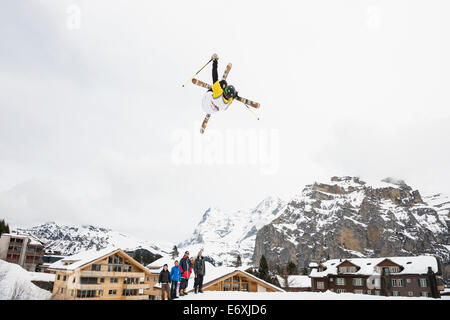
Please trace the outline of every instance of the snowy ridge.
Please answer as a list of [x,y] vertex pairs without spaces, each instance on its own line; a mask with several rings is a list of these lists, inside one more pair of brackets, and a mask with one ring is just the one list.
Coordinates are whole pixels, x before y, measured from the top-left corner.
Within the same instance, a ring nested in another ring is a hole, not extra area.
[[283,211],[286,205],[281,199],[274,197],[267,197],[254,208],[250,210],[241,210],[234,212],[225,212],[215,207],[207,209],[190,238],[179,244],[180,250],[189,250],[191,255],[195,256],[199,250],[203,251],[205,255],[212,259],[219,265],[232,265],[236,260],[237,255],[240,254],[243,264],[250,263],[253,253],[256,236],[257,231],[278,217]]
[[88,225],[80,226],[68,226],[56,224],[55,222],[51,222],[30,228],[18,228],[14,231],[18,233],[24,233],[32,235],[44,242],[46,251],[60,252],[64,255],[72,255],[84,251],[92,249],[100,250],[109,247],[117,247],[127,251],[132,251],[136,249],[145,249],[149,251],[153,254],[165,254],[166,250],[148,241],[138,239],[113,230]]

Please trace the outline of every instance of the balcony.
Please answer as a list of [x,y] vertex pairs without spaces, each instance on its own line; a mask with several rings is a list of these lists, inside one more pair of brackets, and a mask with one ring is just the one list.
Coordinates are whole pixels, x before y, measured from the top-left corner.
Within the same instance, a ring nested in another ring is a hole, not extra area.
[[139,284],[124,284],[124,288],[127,289],[150,289],[151,286],[150,283],[141,283]]
[[135,296],[122,296],[122,299],[125,300],[147,300],[149,299],[149,295],[137,295]]
[[98,271],[81,271],[81,277],[95,277],[100,278],[105,277],[126,278],[124,277],[131,278],[140,278],[145,276],[145,272],[118,272]]

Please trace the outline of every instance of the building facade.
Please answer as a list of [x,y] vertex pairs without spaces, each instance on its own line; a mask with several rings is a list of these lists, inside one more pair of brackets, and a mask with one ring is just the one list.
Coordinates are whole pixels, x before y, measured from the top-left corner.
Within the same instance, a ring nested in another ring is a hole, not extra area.
[[149,299],[150,290],[155,284],[153,278],[150,274],[150,271],[120,249],[106,249],[104,250],[87,252],[67,257],[60,260],[49,266],[49,270],[55,272],[55,280],[53,290],[53,299],[60,300],[144,300]]
[[311,267],[310,277],[313,292],[324,292],[328,290],[338,293],[348,292],[352,293],[391,296],[420,297],[429,297],[438,298],[440,297],[437,283],[437,279],[440,274],[439,265],[437,258],[430,256],[420,256],[416,257],[363,258],[341,260],[337,259],[329,260],[315,267]]
[[0,242],[0,259],[4,260],[8,262],[17,264],[29,271],[35,271],[43,262],[42,258],[44,251],[44,247],[42,243],[33,237],[28,235],[12,234],[5,233],[1,235]]

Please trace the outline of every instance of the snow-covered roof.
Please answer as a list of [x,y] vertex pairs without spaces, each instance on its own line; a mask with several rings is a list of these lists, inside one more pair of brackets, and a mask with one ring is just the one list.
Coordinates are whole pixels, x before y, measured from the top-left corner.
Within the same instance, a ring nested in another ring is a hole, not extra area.
[[39,281],[54,282],[55,278],[55,274],[39,272],[29,272],[32,281]]
[[338,274],[337,266],[345,261],[349,261],[359,267],[359,270],[352,274],[361,275],[371,275],[375,273],[375,267],[380,263],[386,259],[388,259],[404,268],[400,272],[396,273],[400,275],[405,274],[426,274],[428,271],[428,267],[431,267],[433,272],[438,272],[438,266],[437,259],[432,256],[411,256],[409,257],[391,257],[369,258],[331,259],[321,264],[327,268],[320,272],[316,269],[311,269],[310,277],[325,277],[329,274],[334,275]]
[[[249,277],[254,279],[267,285],[268,286],[280,291],[284,292],[284,290],[257,277],[245,271],[249,266],[235,267],[214,267],[210,262],[206,262],[206,272],[204,276],[203,283],[204,288],[209,282],[215,281],[227,275],[231,274],[236,271],[240,271]],[[194,286],[194,275],[192,274],[190,279],[188,283],[187,291],[193,290]],[[159,288],[162,286],[156,285],[153,287]]]
[[318,267],[318,264],[315,262],[311,262],[309,263],[309,267],[312,267],[310,268],[314,267]]
[[168,265],[169,269],[174,265],[175,260],[179,260],[178,261],[181,259],[173,259],[170,257],[164,256],[166,257],[162,257],[147,265],[146,267],[150,269],[158,269],[162,268],[166,263]]
[[[311,286],[311,280],[309,276],[305,275],[289,275],[287,279],[287,281],[288,287],[293,288],[310,288]],[[286,287],[284,278],[278,275],[276,276],[278,281],[282,287]]]
[[[111,247],[99,250],[95,250],[95,249],[82,252],[66,257],[60,260],[55,262],[49,266],[49,269],[73,271],[85,265],[94,261],[110,255],[115,252],[121,250],[121,249],[114,247]],[[143,270],[146,268],[142,266]]]
[[38,239],[30,235],[26,234],[7,233],[6,233],[3,233],[2,236],[8,236],[16,238],[24,239],[28,238],[29,240],[28,245],[44,245]]

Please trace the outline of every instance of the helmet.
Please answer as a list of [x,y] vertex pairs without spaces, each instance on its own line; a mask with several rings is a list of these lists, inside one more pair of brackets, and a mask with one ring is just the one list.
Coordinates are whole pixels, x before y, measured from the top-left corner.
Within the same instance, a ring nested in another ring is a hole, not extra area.
[[237,94],[236,90],[235,90],[234,86],[230,85],[228,85],[224,90],[223,94],[224,96],[227,100],[231,98],[235,98]]
[[220,82],[220,86],[223,90],[224,89],[227,87],[227,83],[226,80],[220,80],[219,84]]

